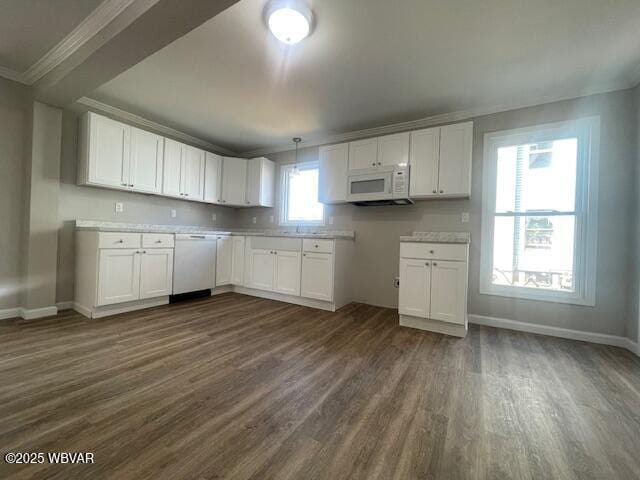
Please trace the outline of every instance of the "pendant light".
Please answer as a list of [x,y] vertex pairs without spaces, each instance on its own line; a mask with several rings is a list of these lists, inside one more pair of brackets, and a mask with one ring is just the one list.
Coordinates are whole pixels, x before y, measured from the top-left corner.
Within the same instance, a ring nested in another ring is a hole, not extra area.
[[291,140],[294,142],[295,146],[295,162],[294,167],[292,171],[292,176],[299,176],[300,174],[298,167],[298,148],[300,141],[301,143],[301,138],[299,137],[295,137]]

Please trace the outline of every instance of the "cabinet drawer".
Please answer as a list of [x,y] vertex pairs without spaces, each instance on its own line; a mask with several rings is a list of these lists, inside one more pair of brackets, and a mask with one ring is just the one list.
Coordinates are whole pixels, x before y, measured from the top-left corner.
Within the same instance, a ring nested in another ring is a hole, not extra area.
[[333,253],[334,249],[334,241],[332,240],[307,239],[303,239],[303,251],[308,252]]
[[294,251],[300,252],[302,248],[302,241],[298,238],[276,237],[247,237],[250,249],[269,250]]
[[428,259],[435,259],[461,261],[467,261],[467,245],[457,244],[414,243],[401,243],[400,248],[400,258]]
[[99,235],[99,248],[104,249],[123,248],[121,249],[134,248],[140,248],[141,244],[141,234],[137,233],[104,232],[100,232]]
[[148,234],[142,234],[142,248],[174,248],[174,238],[175,238],[173,234]]

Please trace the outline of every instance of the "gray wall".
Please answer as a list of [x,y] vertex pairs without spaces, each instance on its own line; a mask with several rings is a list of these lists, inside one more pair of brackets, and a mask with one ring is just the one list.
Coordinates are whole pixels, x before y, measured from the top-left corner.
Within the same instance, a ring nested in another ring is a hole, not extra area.
[[0,219],[2,223],[0,230],[0,297],[0,309],[15,308],[20,306],[20,288],[22,281],[22,238],[24,229],[25,211],[24,207],[25,193],[25,169],[29,137],[30,95],[26,86],[0,78]]
[[640,314],[639,310],[640,306],[640,255],[637,254],[640,250],[640,84],[634,89],[634,103],[636,119],[636,138],[635,169],[633,170],[634,186],[635,188],[634,205],[632,209],[634,224],[632,228],[632,242],[629,265],[630,267],[628,324],[627,327],[627,336],[635,341],[640,342]]
[[[74,294],[74,247],[74,221],[78,219],[141,223],[213,226],[212,213],[217,216],[215,225],[219,227],[232,227],[236,218],[235,209],[194,202],[189,202],[152,195],[126,192],[76,185],[78,125],[78,117],[76,113],[64,110],[63,114],[62,131],[62,154],[60,170],[59,239],[56,302],[72,301]],[[115,201],[124,202],[124,212],[115,214]],[[170,209],[177,209],[176,219],[170,217]]]
[[[397,291],[391,282],[398,273],[399,251],[399,237],[415,230],[456,231],[470,231],[472,235],[468,309],[469,313],[533,323],[622,336],[626,330],[628,266],[632,253],[630,247],[632,234],[628,219],[632,211],[634,158],[635,118],[631,90],[627,90],[474,118],[474,137],[472,195],[470,200],[443,200],[421,201],[412,206],[363,208],[346,205],[327,207],[327,215],[334,216],[334,224],[324,228],[356,230],[355,301],[391,307],[397,306]],[[601,115],[601,160],[599,184],[599,210],[596,308],[532,301],[479,294],[479,274],[481,235],[483,137],[485,133],[593,115]],[[242,227],[277,227],[278,209],[251,209],[240,212]],[[270,156],[280,164],[293,162],[293,151]],[[300,160],[317,159],[317,147],[300,150]],[[471,212],[470,224],[461,224],[460,213]],[[270,214],[275,217],[275,224],[269,222]],[[254,216],[257,224],[251,223]]]

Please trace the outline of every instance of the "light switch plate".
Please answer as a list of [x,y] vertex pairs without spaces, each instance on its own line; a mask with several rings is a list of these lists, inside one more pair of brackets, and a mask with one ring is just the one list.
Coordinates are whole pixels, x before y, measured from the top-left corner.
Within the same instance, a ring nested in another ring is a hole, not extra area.
[[217,215],[214,213],[211,215],[213,223],[215,223],[217,219]]
[[116,202],[115,205],[115,212],[118,213],[122,213],[124,210],[124,206],[123,202]]
[[461,215],[461,222],[464,223],[468,223],[469,221],[469,212],[463,212]]
[[257,223],[257,219],[256,217],[252,217],[252,223],[255,224]]
[[270,223],[274,223],[274,216],[272,215],[269,217]]
[[170,213],[171,218],[175,218],[177,217],[177,213],[176,209],[172,209],[171,208]]

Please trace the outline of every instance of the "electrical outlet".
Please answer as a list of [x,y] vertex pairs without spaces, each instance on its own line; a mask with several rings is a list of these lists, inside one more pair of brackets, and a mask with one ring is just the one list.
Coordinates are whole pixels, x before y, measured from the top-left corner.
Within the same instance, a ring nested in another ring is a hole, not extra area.
[[395,288],[399,288],[400,284],[400,279],[399,277],[395,277],[394,282],[394,286]]
[[115,205],[115,212],[118,213],[122,213],[124,209],[124,206],[123,202],[116,202]]
[[334,223],[334,217],[332,216],[330,216],[328,220],[329,225],[333,225]]
[[257,223],[257,219],[256,217],[252,217],[252,223],[255,224]]
[[469,212],[463,212],[461,215],[461,222],[464,223],[468,223],[469,221]]
[[212,220],[215,225],[217,218],[217,217],[216,213],[212,213],[211,218],[212,216]]
[[177,213],[176,209],[171,209],[170,212],[170,216],[171,218],[175,218],[177,217]]
[[274,223],[274,217],[272,214],[269,218],[270,223]]

